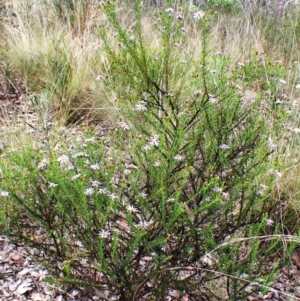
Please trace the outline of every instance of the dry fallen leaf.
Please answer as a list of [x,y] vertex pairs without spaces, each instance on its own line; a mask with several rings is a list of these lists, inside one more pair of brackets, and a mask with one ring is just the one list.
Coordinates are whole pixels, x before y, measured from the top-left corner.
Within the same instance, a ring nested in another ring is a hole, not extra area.
[[299,252],[294,252],[294,253],[291,258],[295,263],[299,269],[300,265],[300,252],[298,251]]
[[182,298],[181,300],[184,301],[189,301],[189,295],[187,294],[185,294]]
[[[107,296],[101,291],[99,289],[95,289],[95,292],[97,296],[95,297],[99,297],[103,299],[104,300],[108,300]],[[95,298],[94,300],[96,300]]]
[[121,218],[118,220],[117,219],[117,224],[119,225],[121,229],[126,230],[130,230],[129,225],[128,227],[128,222],[125,220],[127,219]]
[[32,293],[30,297],[32,300],[33,301],[44,301],[46,299],[45,295],[44,295],[40,293]]
[[19,275],[17,276],[23,276],[27,274],[28,272],[32,271],[32,268],[25,268],[17,274]]
[[262,300],[268,300],[272,298],[273,297],[273,293],[271,292],[270,292],[262,298],[264,299]]
[[178,300],[180,297],[179,292],[176,290],[170,290],[168,294],[170,294],[168,295]]
[[11,291],[15,291],[20,283],[21,283],[21,280],[16,281],[18,282],[10,283],[8,286],[9,290]]
[[31,280],[24,280],[18,287],[16,291],[15,292],[16,294],[20,294],[21,295],[27,292],[28,291],[32,290],[31,284]]
[[74,297],[78,296],[79,292],[78,290],[74,290],[69,294],[72,295]]
[[10,297],[11,295],[3,289],[1,290],[0,290],[2,298],[3,297]]
[[23,257],[23,255],[17,252],[13,252],[13,254],[9,257],[13,260],[16,261],[20,261]]

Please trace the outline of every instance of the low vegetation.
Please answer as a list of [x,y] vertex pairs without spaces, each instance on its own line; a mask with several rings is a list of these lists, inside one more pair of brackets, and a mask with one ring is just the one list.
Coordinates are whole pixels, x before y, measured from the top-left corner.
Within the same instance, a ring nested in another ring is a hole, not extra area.
[[[244,300],[248,297],[266,293],[281,268],[289,263],[299,241],[298,159],[299,35],[299,12],[291,1],[282,12],[275,2],[269,8],[251,5],[246,1],[207,1],[191,3],[172,1],[145,4],[141,1],[19,1],[4,3],[1,7],[1,73],[6,84],[15,88],[20,80],[26,85],[23,101],[30,102],[37,117],[37,121],[26,120],[22,126],[10,122],[10,128],[14,127],[13,135],[3,135],[0,163],[0,231],[15,241],[23,241],[37,252],[36,258],[50,272],[45,281],[58,285],[78,286],[89,292],[96,288],[109,300],[201,300]],[[103,134],[97,125],[110,123],[110,128]]]

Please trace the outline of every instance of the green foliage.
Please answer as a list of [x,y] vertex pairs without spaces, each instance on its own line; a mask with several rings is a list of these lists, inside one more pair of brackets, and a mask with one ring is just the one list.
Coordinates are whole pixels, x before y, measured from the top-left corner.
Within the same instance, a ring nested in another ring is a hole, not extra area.
[[210,9],[219,10],[217,11],[228,13],[235,13],[239,11],[240,9],[240,5],[237,0],[208,0],[207,2],[206,0],[205,8]]
[[[120,116],[120,127],[109,133],[109,142],[98,139],[96,134],[71,139],[54,148],[50,139],[46,140],[47,148],[27,147],[18,152],[10,152],[0,162],[5,178],[2,189],[2,206],[12,206],[6,212],[11,237],[20,238],[44,251],[47,267],[55,275],[64,275],[67,283],[89,283],[120,295],[121,300],[163,300],[174,289],[181,295],[212,298],[215,271],[230,275],[226,289],[230,300],[246,299],[243,278],[247,274],[247,281],[256,279],[265,263],[265,257],[275,249],[280,251],[280,246],[257,239],[263,233],[280,231],[271,221],[274,202],[267,192],[278,173],[267,159],[273,151],[269,136],[275,134],[281,115],[281,108],[274,108],[272,98],[258,97],[250,102],[241,98],[245,87],[241,86],[246,81],[246,88],[267,70],[251,62],[242,69],[228,71],[230,64],[226,58],[209,54],[206,21],[203,17],[194,23],[202,35],[202,56],[197,57],[192,53],[183,53],[177,46],[185,43],[184,21],[171,10],[162,10],[156,17],[157,30],[161,33],[158,48],[152,48],[143,37],[142,6],[136,1],[134,25],[130,32],[122,25],[113,2],[107,2],[103,9],[111,25],[100,29],[107,58],[107,74],[99,85],[117,96],[116,105]],[[53,64],[54,70],[62,68],[59,61]],[[243,254],[244,241],[248,243],[247,252]],[[253,67],[256,75],[251,77]]]

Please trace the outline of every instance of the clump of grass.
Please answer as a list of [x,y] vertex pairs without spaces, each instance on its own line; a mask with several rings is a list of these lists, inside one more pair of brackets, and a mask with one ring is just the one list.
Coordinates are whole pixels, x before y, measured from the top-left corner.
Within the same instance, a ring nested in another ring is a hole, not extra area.
[[[87,7],[80,7],[79,2],[74,6],[73,17],[71,26],[68,20],[62,20],[57,11],[57,3],[50,3],[42,1],[30,6],[25,6],[25,2],[20,1],[7,9],[7,21],[3,22],[2,37],[4,47],[2,51],[5,55],[5,61],[10,62],[14,71],[14,75],[22,79],[31,93],[47,95],[48,105],[58,113],[57,118],[62,124],[89,115],[97,119],[109,119],[112,112],[106,105],[106,96],[99,91],[95,89],[96,77],[102,73],[100,66],[103,61],[101,54],[97,49],[100,43],[99,39],[95,41],[93,27],[102,22],[102,18],[99,8],[98,2],[92,1],[88,2]],[[81,20],[81,13],[88,14]],[[64,9],[72,9],[67,7],[60,3]],[[67,12],[65,17],[69,18]]]

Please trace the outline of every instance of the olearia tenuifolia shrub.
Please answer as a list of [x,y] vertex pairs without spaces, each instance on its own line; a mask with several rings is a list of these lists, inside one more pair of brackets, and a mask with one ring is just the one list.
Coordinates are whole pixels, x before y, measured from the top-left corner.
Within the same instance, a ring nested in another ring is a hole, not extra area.
[[[258,277],[267,285],[282,262],[280,258],[271,271],[265,263],[269,255],[281,251],[280,236],[281,228],[272,215],[277,202],[270,197],[272,182],[281,174],[268,158],[273,153],[282,115],[280,107],[274,106],[267,94],[250,101],[242,98],[243,88],[239,72],[227,73],[228,59],[209,55],[205,17],[201,11],[191,17],[202,36],[202,55],[197,58],[191,53],[182,53],[177,45],[185,43],[184,27],[185,17],[172,5],[161,10],[155,23],[160,34],[160,47],[152,49],[143,38],[141,19],[143,6],[136,0],[134,28],[129,32],[120,24],[114,3],[102,4],[111,26],[100,31],[108,61],[107,76],[98,84],[118,96],[115,104],[121,117],[118,128],[108,134],[107,141],[99,140],[96,133],[76,139],[52,147],[51,140],[47,140],[47,149],[26,147],[20,151],[8,153],[0,162],[3,176],[1,191],[1,216],[7,232],[13,238],[22,239],[44,253],[43,263],[60,282],[86,287],[96,287],[106,294],[108,299],[131,300],[167,300],[171,298],[205,297],[212,299],[221,292],[231,300],[242,299],[262,287],[255,281]],[[116,48],[115,39],[120,47]]]

